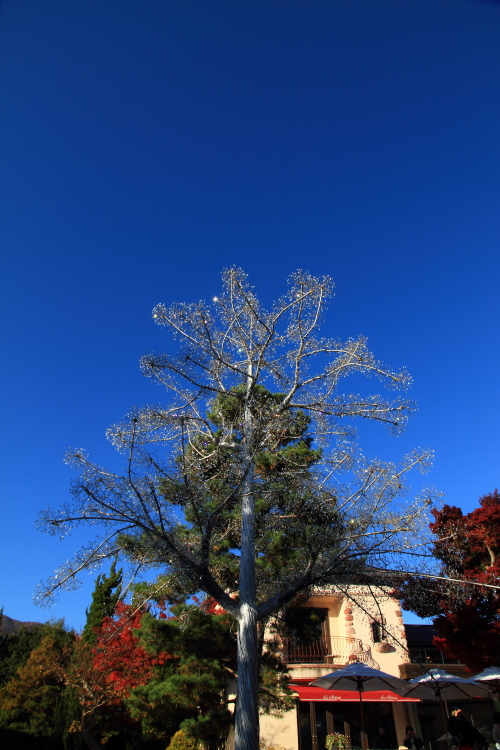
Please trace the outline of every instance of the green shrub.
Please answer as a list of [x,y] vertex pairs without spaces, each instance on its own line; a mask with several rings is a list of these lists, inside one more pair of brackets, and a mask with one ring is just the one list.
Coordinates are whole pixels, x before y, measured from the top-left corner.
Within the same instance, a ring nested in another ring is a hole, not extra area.
[[185,731],[181,729],[174,734],[168,746],[167,750],[198,750],[199,746],[199,742],[195,739],[188,735]]

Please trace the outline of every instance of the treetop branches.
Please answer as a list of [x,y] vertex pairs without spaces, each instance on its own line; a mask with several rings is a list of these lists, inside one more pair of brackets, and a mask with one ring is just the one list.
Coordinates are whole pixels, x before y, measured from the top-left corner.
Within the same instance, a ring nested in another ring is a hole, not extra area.
[[383,586],[389,570],[406,570],[408,556],[427,544],[427,508],[436,496],[430,491],[411,501],[406,498],[405,478],[410,469],[428,470],[432,452],[419,449],[403,459],[401,465],[365,458],[353,441],[355,419],[381,422],[396,432],[402,430],[415,407],[410,400],[373,395],[343,394],[338,390],[343,378],[355,373],[376,377],[388,389],[406,389],[411,381],[406,370],[394,371],[375,359],[363,337],[341,341],[319,336],[319,327],[333,288],[331,280],[299,271],[291,277],[287,293],[266,311],[241,270],[232,268],[223,273],[223,292],[210,303],[156,305],[152,319],[181,342],[176,355],[150,353],[141,359],[142,372],[166,388],[169,396],[167,404],[133,409],[122,422],[109,428],[108,437],[124,458],[124,471],[111,471],[91,461],[83,451],[69,451],[67,461],[81,472],[72,487],[72,500],[61,509],[42,513],[41,526],[50,533],[60,533],[82,523],[102,530],[102,537],[86,546],[39,592],[44,600],[59,588],[74,587],[78,572],[117,555],[136,573],[153,567],[164,577],[166,597],[185,597],[202,589],[240,620],[243,576],[250,570],[257,615],[262,620],[288,603],[300,592],[319,585],[343,585],[353,580]]

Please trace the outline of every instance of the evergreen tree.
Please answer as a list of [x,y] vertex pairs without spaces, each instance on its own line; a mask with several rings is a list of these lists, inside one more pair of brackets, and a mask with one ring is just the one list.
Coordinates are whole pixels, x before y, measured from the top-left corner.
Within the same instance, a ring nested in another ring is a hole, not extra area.
[[65,671],[71,657],[74,636],[61,627],[53,627],[45,630],[38,646],[32,650],[24,664],[18,668],[14,676],[0,691],[0,728],[12,731],[22,732],[33,737],[43,747],[60,742],[60,738],[56,736],[54,717],[57,704],[65,685]]
[[226,614],[210,615],[197,605],[178,604],[172,607],[173,618],[158,619],[146,614],[141,620],[140,642],[146,650],[155,655],[163,654],[162,662],[147,683],[132,690],[127,702],[133,714],[142,717],[145,735],[162,737],[166,743],[179,729],[183,729],[189,737],[202,740],[205,747],[220,747],[232,719],[226,699],[225,690],[229,679],[234,678],[236,666],[236,644],[234,619]]
[[48,624],[35,627],[29,630],[23,627],[12,633],[0,639],[0,688],[12,679],[20,667],[24,665],[32,651],[39,646],[42,637],[48,633],[52,627],[62,627],[62,623],[52,625]]
[[86,622],[82,634],[82,640],[88,644],[94,644],[97,639],[97,634],[96,629],[100,628],[105,617],[111,617],[114,612],[121,595],[122,569],[116,571],[116,561],[113,561],[108,576],[102,574],[97,577],[90,607],[86,611]]
[[80,716],[80,708],[75,689],[70,685],[66,684],[61,693],[57,701],[54,711],[54,729],[57,736],[61,738],[64,750],[84,750],[84,745],[80,733],[74,731],[74,725]]

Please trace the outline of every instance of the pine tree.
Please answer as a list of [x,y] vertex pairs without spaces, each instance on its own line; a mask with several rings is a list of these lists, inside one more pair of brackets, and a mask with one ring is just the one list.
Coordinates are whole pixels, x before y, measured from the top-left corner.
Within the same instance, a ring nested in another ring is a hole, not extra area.
[[102,574],[97,577],[90,607],[86,611],[87,619],[82,634],[82,640],[88,644],[94,644],[97,639],[97,631],[101,626],[104,618],[112,616],[114,612],[121,595],[122,569],[116,571],[116,561],[113,561],[108,576]]
[[234,633],[234,619],[226,613],[210,614],[198,605],[177,604],[171,608],[173,617],[165,619],[157,619],[147,614],[143,617],[139,633],[142,646],[153,655],[161,656],[160,663],[151,677],[145,684],[134,689],[127,700],[133,714],[142,717],[145,734],[164,735],[166,740],[181,728],[188,736],[200,740],[205,748],[219,747],[232,719],[225,693],[228,679],[234,678],[236,666],[236,641]]

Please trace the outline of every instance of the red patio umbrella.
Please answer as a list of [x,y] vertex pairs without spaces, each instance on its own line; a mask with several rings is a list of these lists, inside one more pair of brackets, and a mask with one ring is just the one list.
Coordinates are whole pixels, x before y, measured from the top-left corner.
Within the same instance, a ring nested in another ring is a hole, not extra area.
[[389,690],[401,696],[405,696],[409,684],[399,678],[368,666],[361,662],[354,662],[348,666],[335,671],[311,682],[311,686],[327,689],[348,690],[355,690],[359,693],[363,749],[366,749],[367,742],[365,727],[363,701],[363,693],[368,685],[370,690]]

